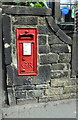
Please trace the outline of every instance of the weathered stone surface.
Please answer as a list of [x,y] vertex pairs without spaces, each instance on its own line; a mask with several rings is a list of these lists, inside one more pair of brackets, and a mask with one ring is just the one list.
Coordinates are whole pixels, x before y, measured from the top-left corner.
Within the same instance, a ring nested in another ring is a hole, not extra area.
[[62,41],[70,45],[72,45],[72,41],[70,37],[65,34],[58,26],[55,22],[53,18],[50,16],[51,17],[46,17],[48,23],[51,28]]
[[39,101],[40,102],[46,102],[58,100],[62,100],[67,99],[76,98],[76,94],[74,93],[69,93],[65,94],[55,95],[49,96],[45,96],[40,98]]
[[34,77],[30,76],[19,76],[17,72],[17,68],[16,70],[15,66],[13,66],[13,82],[15,86],[18,85],[31,85],[32,83],[32,78]]
[[37,103],[37,99],[35,98],[25,98],[21,99],[17,99],[17,105],[21,105],[33,103]]
[[58,25],[55,23],[55,21],[52,16],[48,16],[50,17],[46,17],[48,23],[51,28],[54,32],[57,32],[59,29]]
[[26,98],[26,92],[22,91],[18,91],[15,93],[15,97],[18,99]]
[[33,85],[24,85],[20,86],[16,86],[15,88],[17,92],[18,91],[25,90],[23,91],[27,90],[31,90],[35,89],[35,86]]
[[14,78],[13,73],[13,69],[11,65],[9,65],[6,67],[7,77],[8,77],[7,80],[8,78],[7,83],[8,86],[12,86],[13,84],[13,76]]
[[76,91],[78,94],[78,85],[76,85]]
[[51,52],[56,53],[69,53],[69,50],[67,45],[61,44],[57,44],[55,45],[51,45]]
[[43,90],[30,90],[30,92],[29,90],[27,94],[28,96],[29,97],[33,97],[34,98],[41,97],[43,93]]
[[14,44],[12,49],[13,51],[13,55],[16,55],[16,46]]
[[[43,102],[47,102],[55,100],[53,98],[53,96],[44,96],[39,98],[39,103]],[[56,94],[55,96],[57,96]]]
[[56,78],[67,77],[69,76],[69,71],[53,71],[55,72],[51,72],[51,77],[52,79]]
[[45,90],[45,95],[50,96],[63,94],[63,88],[61,87],[57,88],[50,88]]
[[[9,16],[5,15],[4,14],[2,19],[3,21],[3,33],[4,43],[6,43],[10,44],[11,42],[11,20]],[[6,25],[6,23],[7,23],[7,24]]]
[[11,56],[11,46],[9,46],[9,47],[4,49],[5,61],[6,66],[7,65],[11,64],[12,59]]
[[77,45],[78,47],[77,42],[78,34],[76,33],[74,33],[73,36],[73,40],[72,53],[72,77],[73,77],[77,76],[77,72],[78,60],[78,55],[74,53],[78,53],[78,52],[75,51],[78,51],[78,48]]
[[5,13],[15,15],[33,15],[40,16],[38,15],[42,16],[43,14],[43,16],[50,15],[52,14],[52,10],[49,8],[36,7],[32,8],[34,7],[31,7],[27,6],[29,7],[25,6],[20,6],[22,7],[18,6],[12,6],[14,5],[10,6],[6,5],[7,6],[3,5],[2,7],[3,9],[3,13]]
[[40,63],[42,64],[46,64],[57,63],[58,61],[58,55],[53,53],[54,54],[41,55],[40,56]]
[[76,98],[76,93],[66,93],[68,94],[63,94],[59,96],[61,100],[63,99],[67,99]]
[[60,87],[58,86],[62,87],[71,85],[75,85],[75,81],[68,78],[59,78],[57,79],[51,79],[51,86],[54,87]]
[[78,79],[76,77],[76,83],[78,86]]
[[66,43],[70,45],[72,45],[72,41],[70,37],[65,34],[60,28],[57,33],[56,33],[59,38]]
[[38,34],[48,34],[52,31],[47,27],[49,26],[38,26]]
[[63,90],[63,93],[72,93],[76,92],[76,86],[65,86]]
[[38,37],[38,41],[39,45],[45,45],[46,43],[46,36],[41,36],[39,35]]
[[7,88],[8,96],[9,105],[15,105],[16,103],[16,101],[13,90],[12,88]]
[[[14,69],[14,73],[13,82],[15,86],[17,85],[21,86],[22,85],[29,85],[27,86],[31,85],[32,87],[32,83],[34,85],[43,83],[47,83],[45,82],[51,79],[51,73],[50,66],[46,65],[48,66],[40,66],[39,69],[41,70],[38,71],[38,75],[34,76],[30,75],[32,76],[26,76],[28,75],[24,76],[18,76],[17,72],[18,71]],[[43,73],[43,74],[42,75],[42,73]],[[31,89],[31,88],[30,87],[30,89]],[[33,89],[34,89],[34,88],[33,87]]]
[[44,65],[46,66],[40,66],[39,69],[39,77],[38,75],[39,79],[39,82],[44,83],[50,80],[51,78],[51,70],[49,65]]
[[49,35],[48,38],[48,43],[51,44],[59,44],[63,43],[58,37],[53,34],[54,35]]
[[58,95],[46,96],[45,96],[39,99],[39,102],[46,102],[53,101],[60,100],[60,97],[61,95],[56,94]]
[[48,84],[39,84],[41,85],[36,85],[36,89],[39,90],[49,88],[51,86]]
[[32,77],[25,76],[21,76],[15,75],[14,78],[14,85],[26,85],[30,83],[31,85],[32,81]]
[[51,69],[52,70],[69,70],[70,68],[70,64],[62,63],[58,63],[56,64],[52,64]]
[[[7,4],[5,8],[5,6],[1,6],[3,7],[3,26],[4,24],[3,32],[5,51],[5,57],[7,60],[7,65],[6,69],[7,77],[7,84],[9,88],[8,93],[9,102],[11,105],[12,101],[14,101],[18,103],[20,101],[24,101],[24,99],[26,103],[34,101],[34,102],[46,101],[53,100],[57,100],[65,98],[70,98],[74,96],[75,92],[75,88],[73,88],[75,85],[75,81],[70,79],[71,67],[71,47],[72,43],[69,37],[65,36],[64,32],[60,33],[61,31],[57,25],[56,24],[53,18],[48,16],[46,21],[45,16],[50,14],[48,11],[49,9],[46,10],[45,8],[34,8],[23,6],[7,6]],[[22,76],[18,75],[17,69],[17,61],[16,54],[17,56],[16,49],[16,28],[18,27],[37,27],[38,29],[38,48],[39,52],[38,57],[39,55],[38,68],[38,74],[29,76],[30,75],[24,75]],[[7,36],[10,36],[11,37],[10,33],[11,34],[12,33],[12,40]],[[40,10],[44,10],[46,11],[42,11],[40,14]],[[72,95],[70,95],[70,94],[74,92],[74,94]],[[7,23],[6,25],[6,20],[4,19],[7,19]],[[8,33],[4,33],[6,32],[6,29]],[[12,51],[11,53],[11,49],[12,47]],[[12,59],[11,61],[11,57],[12,55]],[[16,100],[16,101],[14,100],[15,98]],[[7,17],[6,15],[7,12]],[[69,43],[67,44],[64,43]],[[70,44],[70,46],[68,45],[69,44]],[[5,11],[5,15],[4,13]],[[12,25],[11,23],[12,21]],[[11,30],[12,27],[12,31]],[[11,48],[10,46],[11,44]]]
[[47,23],[46,22],[45,17],[38,17],[38,23],[39,25],[43,25]]
[[46,54],[50,52],[50,46],[46,45],[40,45],[39,48],[39,52],[40,54],[45,53]]
[[13,22],[14,25],[37,25],[38,23],[38,18],[36,17],[31,17],[27,16],[29,17],[14,17],[12,22]]
[[[27,86],[34,84],[32,85],[43,83],[47,83],[45,82],[51,79],[51,70],[49,65],[44,65],[46,66],[40,66],[39,68],[38,75],[34,76],[30,75],[32,76],[26,76],[28,75],[24,76],[18,76],[17,70],[14,68],[12,69],[14,69],[14,73],[13,82],[15,86],[18,85],[29,85]],[[42,75],[42,73],[43,73],[43,74]]]
[[66,53],[61,54],[63,53],[59,54],[59,62],[62,63],[70,63],[71,61],[71,54],[69,53],[64,54]]
[[70,45],[72,45],[72,41],[70,37],[65,34],[58,26],[55,22],[53,18],[50,16],[51,17],[46,17],[48,23],[50,27],[61,40],[66,43]]

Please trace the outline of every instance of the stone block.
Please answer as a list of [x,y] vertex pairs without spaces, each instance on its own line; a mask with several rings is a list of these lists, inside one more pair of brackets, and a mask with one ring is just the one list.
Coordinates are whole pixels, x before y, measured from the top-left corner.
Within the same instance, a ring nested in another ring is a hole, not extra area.
[[30,83],[31,85],[32,83],[32,77],[26,76],[20,76],[16,75],[15,74],[14,78],[13,82],[14,80],[14,85],[26,85]]
[[61,87],[57,88],[50,88],[45,90],[45,95],[50,96],[63,94],[63,88]]
[[76,92],[76,86],[75,85],[73,86],[65,86],[63,90],[63,92],[64,94],[68,93],[72,93]]
[[57,33],[56,33],[59,38],[66,43],[70,45],[72,45],[72,41],[70,37],[65,34],[60,28]]
[[37,98],[37,97],[41,97],[43,94],[43,90],[29,90],[27,94],[29,98],[30,97]]
[[2,6],[3,10],[3,13],[15,15],[27,15],[38,16],[42,16],[40,15],[44,16],[48,15],[52,15],[52,10],[49,8],[47,8],[43,7],[45,8],[41,7],[32,7],[20,6],[22,7],[18,6],[11,6],[7,5],[5,6],[6,5]]
[[57,44],[55,45],[51,45],[51,52],[56,53],[69,53],[69,50],[67,45],[61,44]]
[[69,53],[63,54],[65,53],[61,54],[63,53],[59,54],[59,62],[62,63],[70,63],[71,61],[71,54]]
[[26,92],[20,91],[16,91],[15,93],[15,97],[18,99],[26,98]]
[[14,17],[12,22],[13,22],[14,25],[37,25],[38,23],[38,18],[36,17],[31,17],[27,16],[29,17]]
[[13,67],[13,82],[15,86],[17,85],[21,86],[22,85],[31,85],[32,83],[33,76],[19,76],[17,70],[15,66],[11,66]]
[[51,70],[49,65],[44,65],[46,66],[40,66],[39,69],[39,76],[38,74],[39,83],[44,83],[50,80],[51,78]]
[[53,96],[44,96],[39,98],[39,103],[44,102],[54,101],[53,100]]
[[50,17],[46,17],[48,23],[51,28],[54,32],[57,32],[59,29],[58,25],[55,23],[55,21],[52,16],[48,16]]
[[12,88],[7,88],[8,96],[9,105],[15,105],[16,104],[16,100],[14,95],[13,90]]
[[42,64],[46,64],[57,63],[59,58],[58,59],[58,55],[53,53],[54,54],[41,55],[40,56],[40,63]]
[[[45,96],[39,99],[39,102],[47,102],[52,101],[56,101],[60,100],[60,97],[61,96],[63,95],[51,95],[53,96]],[[64,98],[61,99],[62,101],[63,99]],[[55,105],[57,105],[56,103]]]
[[53,44],[62,44],[63,43],[58,37],[53,34],[54,35],[49,35],[48,38],[48,42],[50,45]]
[[45,45],[46,43],[46,36],[41,36],[39,35],[38,37],[38,41],[39,45]]
[[37,99],[35,98],[25,98],[21,99],[17,99],[17,105],[22,105],[34,103],[37,103]]
[[62,87],[71,85],[75,85],[75,81],[68,78],[58,78],[56,79],[51,79],[51,86],[54,87],[60,87],[58,86]]
[[60,100],[60,96],[62,95],[53,95],[51,96],[45,96],[39,99],[39,102],[46,102],[53,101]]
[[36,89],[38,90],[45,89],[49,88],[51,86],[48,84],[38,84],[40,85],[36,85]]
[[50,47],[47,45],[40,45],[39,48],[39,53],[42,54],[42,53],[46,54],[50,52]]
[[46,22],[45,17],[38,17],[38,23],[39,25],[43,25],[47,23]]
[[4,49],[5,61],[6,66],[7,65],[11,64],[12,59],[11,54],[11,46],[8,47]]
[[15,89],[17,91],[22,91],[25,90],[23,91],[27,90],[31,90],[35,89],[35,86],[33,85],[24,85],[20,86],[16,86]]
[[56,64],[52,64],[51,66],[51,70],[70,70],[70,64],[62,63],[58,63]]
[[76,92],[78,92],[78,85],[76,85]]
[[[18,85],[18,86],[25,85],[29,85],[27,86],[31,85],[32,88],[32,85],[40,84],[44,84],[45,83],[51,79],[51,70],[49,65],[44,65],[46,66],[40,66],[38,70],[38,75],[32,76],[34,75],[29,76],[25,75],[26,76],[18,76],[17,72],[18,71],[14,69],[14,73],[13,82],[15,86]],[[33,87],[33,89],[34,89],[34,88]]]
[[47,27],[49,26],[38,26],[38,34],[50,34],[48,33],[53,32]]
[[3,21],[3,35],[4,43],[10,44],[11,42],[11,18],[9,16],[5,15],[4,14],[2,19]]
[[66,99],[71,99],[76,98],[76,94],[74,93],[66,93],[68,94],[64,94],[60,95],[60,98],[61,100]]
[[57,78],[67,77],[68,79],[69,75],[69,71],[53,71],[55,72],[52,71],[51,73],[51,77],[52,79]]
[[14,73],[13,75],[13,69],[11,65],[10,65],[6,66],[7,79],[7,84],[8,86],[12,86],[13,85],[13,81],[14,75],[13,77]]

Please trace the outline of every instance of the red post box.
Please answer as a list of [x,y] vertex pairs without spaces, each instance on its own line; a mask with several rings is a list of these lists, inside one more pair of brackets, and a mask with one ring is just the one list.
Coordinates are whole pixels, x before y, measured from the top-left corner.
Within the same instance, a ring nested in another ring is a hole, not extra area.
[[36,75],[37,73],[37,28],[17,28],[16,31],[16,39],[17,43],[16,41],[17,47],[17,57],[18,71],[18,75]]

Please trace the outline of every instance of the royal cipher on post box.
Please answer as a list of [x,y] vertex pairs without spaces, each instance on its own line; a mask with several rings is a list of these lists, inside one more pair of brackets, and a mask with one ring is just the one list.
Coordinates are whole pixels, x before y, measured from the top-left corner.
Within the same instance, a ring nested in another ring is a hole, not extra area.
[[36,75],[37,73],[37,28],[16,28],[16,39],[17,53],[17,57],[18,75]]

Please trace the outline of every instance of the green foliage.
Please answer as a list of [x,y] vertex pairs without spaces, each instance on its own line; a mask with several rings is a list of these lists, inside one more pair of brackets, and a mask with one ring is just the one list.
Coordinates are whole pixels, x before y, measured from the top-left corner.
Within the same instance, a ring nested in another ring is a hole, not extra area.
[[25,5],[25,2],[15,2],[17,6],[18,5]]
[[41,1],[43,0],[38,0],[38,2],[27,2],[29,1],[24,2],[20,2],[20,0],[18,1],[19,0],[14,0],[17,6],[18,5],[25,6],[38,7],[44,7],[44,6],[48,8],[48,7],[45,0]]
[[42,3],[37,3],[33,5],[36,7],[43,7]]

